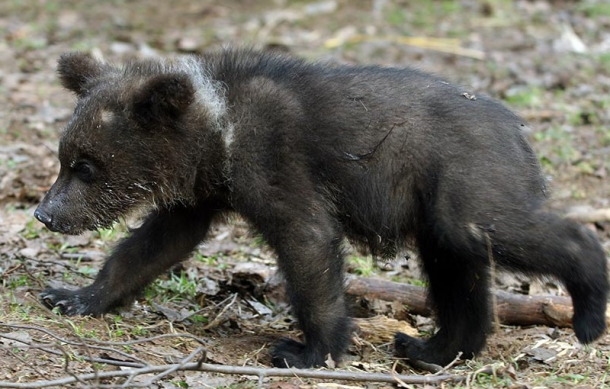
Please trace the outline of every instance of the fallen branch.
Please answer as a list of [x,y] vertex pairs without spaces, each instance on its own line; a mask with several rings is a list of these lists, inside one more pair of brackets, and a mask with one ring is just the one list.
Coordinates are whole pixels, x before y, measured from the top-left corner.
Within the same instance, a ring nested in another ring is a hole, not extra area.
[[[556,296],[533,296],[510,293],[502,291],[495,291],[494,295],[496,312],[500,323],[511,325],[543,325],[563,328],[572,326],[572,303],[570,297]],[[347,279],[346,293],[353,296],[364,297],[371,300],[395,301],[403,303],[408,306],[409,312],[416,315],[429,316],[433,314],[428,303],[426,289],[422,287],[379,279],[368,278],[352,276]],[[285,292],[283,285],[277,282],[268,282],[264,290],[265,295],[272,300],[283,300]]]
[[[102,345],[113,346],[126,346],[150,342],[161,339],[168,338],[184,338],[192,340],[202,345],[206,345],[205,341],[198,337],[188,333],[170,333],[168,334],[164,334],[156,335],[151,337],[134,339],[126,341],[105,341],[92,338],[86,340],[89,342]],[[27,325],[3,323],[0,323],[0,327],[5,327],[13,329],[18,329],[39,331],[61,342],[77,346],[82,344],[59,336],[45,328]],[[93,347],[89,343],[88,347]],[[103,350],[105,348],[99,348]]]
[[[88,381],[96,379],[103,379],[129,377],[128,387],[149,387],[151,384],[150,380],[141,384],[131,381],[135,376],[160,372],[159,376],[171,373],[178,371],[200,371],[216,373],[255,376],[259,378],[259,385],[265,377],[291,377],[332,380],[395,383],[402,382],[408,384],[437,384],[443,382],[463,382],[468,377],[448,374],[427,376],[374,373],[363,373],[344,371],[334,371],[303,369],[262,368],[242,366],[217,365],[202,363],[180,363],[166,365],[152,366],[136,369],[97,372],[97,374],[92,373],[52,380],[23,383],[0,381],[0,388],[42,388],[67,385],[79,381]],[[98,387],[126,387],[122,385],[102,385]]]
[[[189,339],[202,345],[206,344],[203,340],[193,335],[186,333],[164,334],[146,338],[115,342],[92,339],[82,340],[76,341],[59,336],[45,328],[26,325],[4,323],[0,323],[0,327],[5,327],[11,329],[35,331],[41,332],[48,336],[57,340],[57,343],[36,343],[32,341],[20,339],[6,334],[0,333],[0,339],[6,339],[13,342],[13,345],[5,346],[0,346],[0,350],[6,349],[9,350],[16,348],[25,349],[36,349],[46,353],[58,356],[65,356],[65,351],[62,346],[65,345],[75,346],[102,352],[105,357],[95,357],[88,353],[84,355],[80,354],[73,354],[75,358],[92,363],[98,363],[123,367],[140,368],[151,366],[148,362],[134,355],[110,346],[115,346],[122,347],[150,342],[161,339],[170,338],[178,338]],[[111,357],[114,353],[123,359],[115,359]]]
[[[87,339],[87,347],[92,350],[96,350],[112,353],[119,353],[122,357],[139,362],[113,360],[106,358],[98,358],[91,355],[77,355],[76,357],[86,361],[131,368],[122,370],[104,371],[78,375],[67,371],[69,376],[58,379],[23,383],[0,381],[0,388],[42,388],[68,385],[74,383],[89,383],[99,388],[138,387],[149,387],[162,378],[179,371],[202,371],[214,373],[256,376],[260,380],[258,385],[262,387],[262,380],[267,377],[294,377],[318,379],[372,382],[419,384],[434,384],[448,381],[455,382],[465,381],[467,377],[444,373],[431,376],[411,375],[399,375],[394,372],[390,374],[343,371],[335,371],[304,369],[284,369],[218,365],[203,363],[205,356],[205,347],[199,347],[179,363],[164,365],[152,365],[134,356],[109,347],[107,345],[120,346],[148,342],[162,338],[173,337],[189,338],[196,341],[201,342],[201,340],[189,334],[165,334],[153,337],[121,342],[110,342]],[[65,350],[54,350],[57,344],[41,344],[19,338],[6,334],[0,334],[0,337],[14,342],[6,349],[36,349],[54,355],[63,355]],[[23,330],[39,331],[65,344],[83,347],[83,339],[76,341],[60,337],[48,329],[25,325],[0,323],[0,327]],[[124,382],[120,384],[99,384],[100,379],[125,378]],[[155,374],[144,382],[134,382],[134,378],[147,374]],[[202,355],[198,363],[191,362],[198,355]]]
[[605,222],[610,221],[610,208],[603,209],[597,209],[577,210],[567,213],[565,217],[582,223],[586,223]]
[[[501,323],[515,325],[544,325],[562,327],[571,327],[572,308],[571,299],[567,297],[555,296],[533,296],[521,295],[500,291],[495,291],[497,315]],[[407,304],[411,313],[426,316],[432,313],[427,303],[426,292],[424,288],[412,285],[370,278],[353,277],[348,281],[347,294],[386,301],[398,301]]]
[[[138,362],[122,361],[103,358],[97,358],[91,355],[77,355],[78,358],[87,361],[131,368],[119,370],[105,371],[98,370],[92,373],[82,374],[77,374],[67,371],[68,376],[59,379],[28,382],[14,382],[0,381],[0,388],[41,388],[63,386],[75,383],[89,387],[104,388],[143,387],[149,387],[162,378],[180,371],[201,371],[213,373],[254,376],[258,377],[260,388],[265,377],[295,377],[328,380],[417,384],[437,384],[443,382],[461,382],[467,380],[467,376],[452,375],[442,371],[434,375],[425,376],[419,375],[399,375],[394,372],[388,373],[377,373],[300,369],[260,368],[256,367],[219,365],[203,363],[205,356],[205,348],[200,346],[177,364],[153,365],[124,352],[120,355]],[[148,338],[119,342],[109,342],[87,339],[86,347],[90,349],[108,352],[119,352],[109,347],[107,345],[124,346],[130,344],[149,342],[157,339],[169,337],[185,337],[201,342],[201,340],[188,334],[166,334]],[[6,334],[0,334],[0,338],[4,338],[13,342],[7,349],[35,349],[55,355],[60,355],[67,350],[58,351],[53,349],[57,344],[40,344]],[[60,337],[48,329],[25,325],[0,323],[0,327],[23,330],[39,331],[65,344],[83,347],[84,338],[76,341]],[[114,379],[124,379],[123,383],[111,384],[101,384],[100,380]],[[154,374],[143,382],[135,382],[136,377]],[[199,362],[190,362],[199,355]],[[135,365],[140,362],[145,365]]]
[[[496,302],[496,312],[501,323],[509,325],[544,325],[563,328],[572,326],[572,319],[573,311],[571,298],[560,296],[533,296],[516,294],[503,291],[494,291]],[[378,279],[354,277],[348,281],[347,294],[386,301],[398,301],[408,305],[410,313],[429,317],[432,313],[426,299],[426,292],[425,288],[407,284],[399,283]],[[607,316],[607,321],[610,326],[610,317]]]
[[372,42],[391,43],[410,46],[462,56],[481,60],[485,58],[485,53],[481,50],[465,48],[461,47],[458,39],[435,38],[429,37],[386,36],[373,36],[356,34],[348,37],[336,37],[328,39],[324,42],[324,46],[330,49],[338,47],[348,43],[354,44],[355,43]]

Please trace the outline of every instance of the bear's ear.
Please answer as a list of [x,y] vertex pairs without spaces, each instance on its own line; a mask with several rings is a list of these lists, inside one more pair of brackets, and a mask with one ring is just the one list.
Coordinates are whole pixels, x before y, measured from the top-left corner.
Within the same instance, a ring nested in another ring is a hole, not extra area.
[[194,100],[195,96],[195,89],[189,77],[184,74],[161,74],[154,77],[146,82],[136,93],[133,99],[133,113],[136,120],[144,127],[149,127],[157,125],[169,126],[185,112]]
[[106,65],[94,59],[91,55],[80,52],[67,53],[62,54],[58,62],[58,66],[57,71],[61,82],[64,87],[74,92],[78,95],[82,95],[87,92],[86,85],[92,80],[104,73],[106,69]]

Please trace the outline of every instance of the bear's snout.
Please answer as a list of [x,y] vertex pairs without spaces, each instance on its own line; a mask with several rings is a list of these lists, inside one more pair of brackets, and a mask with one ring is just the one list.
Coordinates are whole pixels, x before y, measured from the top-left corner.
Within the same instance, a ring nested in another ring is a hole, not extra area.
[[53,219],[51,215],[50,215],[40,206],[35,210],[34,215],[36,219],[44,224],[48,228],[52,230],[52,223]]

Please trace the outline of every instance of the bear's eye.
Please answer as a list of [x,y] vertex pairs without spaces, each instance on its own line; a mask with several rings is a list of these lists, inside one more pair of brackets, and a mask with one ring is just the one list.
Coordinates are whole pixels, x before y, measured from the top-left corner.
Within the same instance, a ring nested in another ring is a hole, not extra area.
[[96,173],[95,168],[90,162],[85,160],[81,160],[76,163],[73,167],[73,171],[77,178],[86,183],[91,183],[95,178]]

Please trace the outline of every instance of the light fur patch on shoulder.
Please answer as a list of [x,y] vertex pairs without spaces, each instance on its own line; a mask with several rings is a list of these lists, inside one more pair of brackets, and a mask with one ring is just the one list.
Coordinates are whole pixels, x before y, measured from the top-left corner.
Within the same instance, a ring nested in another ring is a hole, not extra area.
[[179,71],[188,75],[191,79],[196,90],[196,101],[205,111],[218,131],[222,133],[222,138],[228,150],[233,140],[233,125],[227,120],[227,103],[225,90],[221,82],[215,80],[207,73],[200,57],[192,56],[181,56],[170,62],[167,71]]

